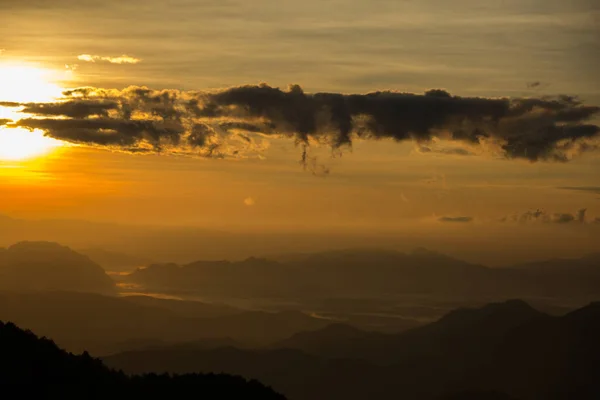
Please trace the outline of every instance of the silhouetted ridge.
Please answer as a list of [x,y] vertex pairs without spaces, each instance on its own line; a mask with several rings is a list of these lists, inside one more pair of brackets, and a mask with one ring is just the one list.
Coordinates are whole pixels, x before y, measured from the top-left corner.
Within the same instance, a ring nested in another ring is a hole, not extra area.
[[596,301],[598,302],[593,302],[588,305],[584,307],[571,312],[565,315],[564,318],[571,321],[593,321],[600,325],[600,301]]
[[[594,303],[561,317],[554,317],[538,312],[521,300],[511,300],[474,309],[463,309],[452,312],[437,322],[396,335],[366,333],[352,338],[352,332],[343,326],[336,325],[317,331],[298,334],[281,344],[296,344],[298,349],[305,347],[310,355],[297,350],[248,351],[229,349],[186,351],[175,348],[161,350],[123,353],[105,358],[107,364],[133,372],[143,372],[153,368],[179,372],[216,369],[240,374],[260,380],[295,399],[306,400],[325,398],[352,400],[371,398],[388,398],[434,400],[594,400],[600,399],[600,303]],[[343,340],[349,332],[350,340]]]
[[[121,372],[117,372],[108,368],[98,359],[93,358],[88,354],[74,355],[61,350],[50,340],[38,337],[31,332],[22,330],[11,323],[0,323],[0,385],[25,385],[47,395],[81,399],[98,398],[123,398],[161,394],[168,394],[169,398],[207,397],[213,399],[255,398],[260,399],[285,399],[280,395],[256,381],[248,381],[242,378],[228,375],[200,374],[192,374],[172,376],[154,374],[130,377]],[[85,387],[94,389],[91,391],[80,391]]]
[[530,318],[544,314],[531,307],[526,301],[514,299],[516,300],[508,300],[504,302],[492,303],[486,305],[480,308],[463,308],[452,311],[440,319],[437,323],[443,323],[458,319],[470,319],[474,321],[483,318],[497,318],[501,316],[507,316],[511,318],[518,319],[523,317]]

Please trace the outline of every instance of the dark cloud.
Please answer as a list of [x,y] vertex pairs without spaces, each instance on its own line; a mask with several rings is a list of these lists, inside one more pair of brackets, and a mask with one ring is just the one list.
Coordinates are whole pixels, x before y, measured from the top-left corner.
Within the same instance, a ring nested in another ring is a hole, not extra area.
[[100,101],[78,100],[76,101],[69,101],[58,103],[51,103],[47,104],[43,103],[37,104],[26,104],[22,111],[23,113],[34,114],[38,116],[62,116],[79,119],[95,116],[102,117],[108,117],[110,110],[118,110],[118,103],[113,101]]
[[438,221],[442,222],[461,223],[466,223],[471,222],[473,221],[473,217],[467,216],[449,217],[451,216],[443,216],[438,219]]
[[580,191],[593,193],[598,194],[600,194],[600,186],[571,186],[569,187],[559,187],[559,189],[567,190]]
[[0,119],[0,127],[8,124],[14,122],[10,119]]
[[[26,112],[35,116],[18,121],[17,126],[45,129],[47,135],[63,140],[100,146],[106,145],[145,149],[163,149],[186,146],[199,153],[204,154],[237,155],[242,151],[256,151],[256,137],[286,136],[303,145],[319,142],[338,148],[350,145],[355,138],[370,139],[416,140],[424,150],[436,138],[458,141],[470,147],[485,144],[486,149],[494,149],[508,158],[521,158],[533,161],[542,160],[567,161],[580,152],[594,150],[600,127],[587,121],[600,112],[600,108],[582,104],[577,98],[570,96],[531,98],[490,98],[453,96],[444,90],[435,89],[422,94],[403,93],[387,91],[366,94],[306,93],[295,84],[286,91],[263,84],[254,86],[241,86],[213,92],[183,92],[175,90],[153,90],[141,87],[132,87],[121,91],[92,88],[80,88],[65,92],[63,101],[50,104],[23,104]],[[437,150],[442,153],[468,155],[473,153],[460,146]]]
[[21,119],[12,125],[32,129],[41,129],[48,132],[53,138],[75,143],[109,146],[132,146],[141,142],[147,143],[156,149],[160,149],[162,143],[177,144],[179,136],[185,131],[181,125],[175,124],[169,126],[149,120],[126,120],[106,118],[96,118],[92,119]]
[[536,88],[542,85],[540,81],[534,81],[532,82],[527,83],[527,88]]

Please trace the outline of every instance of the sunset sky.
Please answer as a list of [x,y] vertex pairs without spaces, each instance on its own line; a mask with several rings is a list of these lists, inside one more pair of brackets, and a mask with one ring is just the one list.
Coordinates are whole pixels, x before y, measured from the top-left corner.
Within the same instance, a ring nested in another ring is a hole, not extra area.
[[[600,3],[593,0],[423,0],[303,0],[171,0],[104,0],[0,0],[0,214],[23,218],[62,218],[117,222],[207,226],[234,229],[346,229],[372,232],[403,230],[435,234],[449,230],[510,233],[530,225],[572,241],[592,248],[600,233]],[[89,91],[60,92],[79,87],[90,87]]]

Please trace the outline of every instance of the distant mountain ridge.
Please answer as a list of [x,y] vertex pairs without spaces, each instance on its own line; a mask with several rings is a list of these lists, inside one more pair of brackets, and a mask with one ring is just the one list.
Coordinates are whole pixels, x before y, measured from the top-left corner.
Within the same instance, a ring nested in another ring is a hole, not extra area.
[[589,256],[574,260],[551,261],[516,266],[509,268],[491,268],[466,262],[421,248],[409,253],[384,250],[339,250],[293,257],[287,261],[273,261],[265,259],[253,258],[235,262],[223,261],[200,261],[183,265],[173,264],[154,265],[136,270],[124,278],[128,282],[136,283],[150,290],[187,293],[197,291],[208,295],[215,294],[260,297],[322,297],[334,292],[340,297],[381,297],[401,294],[475,297],[518,297],[531,296],[535,297],[586,296],[600,295],[600,257]]

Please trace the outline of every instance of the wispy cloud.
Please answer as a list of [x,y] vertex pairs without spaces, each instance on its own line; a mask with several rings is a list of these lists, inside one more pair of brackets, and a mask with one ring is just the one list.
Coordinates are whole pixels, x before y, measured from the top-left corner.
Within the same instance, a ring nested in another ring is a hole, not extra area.
[[568,190],[577,191],[587,192],[596,194],[600,194],[600,186],[566,186],[564,187],[559,187],[558,189]]
[[467,223],[472,222],[474,218],[469,216],[443,216],[437,219],[441,222],[458,223]]
[[140,59],[126,55],[116,56],[118,57],[103,56],[86,54],[82,54],[77,57],[78,60],[86,62],[106,62],[114,64],[136,64],[142,61]]

